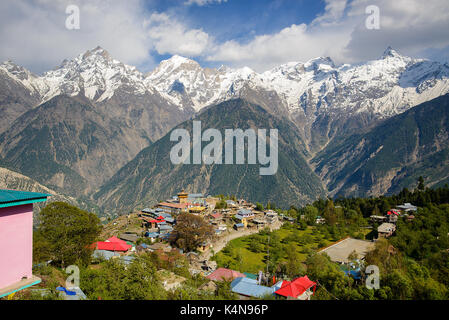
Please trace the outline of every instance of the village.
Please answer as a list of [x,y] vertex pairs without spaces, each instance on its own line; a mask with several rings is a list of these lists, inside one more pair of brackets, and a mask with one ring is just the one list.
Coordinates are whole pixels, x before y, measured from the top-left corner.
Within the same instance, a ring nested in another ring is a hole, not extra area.
[[[108,223],[104,228],[101,237],[105,240],[92,243],[92,264],[117,258],[127,266],[138,256],[145,253],[153,253],[163,260],[168,260],[183,257],[189,262],[188,270],[191,275],[198,275],[208,280],[199,289],[213,291],[217,289],[217,282],[230,281],[230,290],[242,300],[270,298],[297,300],[310,300],[319,284],[306,275],[292,279],[279,279],[262,270],[257,273],[252,273],[245,269],[235,270],[218,266],[212,257],[222,250],[230,241],[259,233],[263,230],[275,231],[280,229],[285,225],[294,225],[299,222],[293,217],[269,209],[260,211],[257,206],[243,199],[227,200],[201,194],[189,194],[183,190],[173,197],[141,211],[122,216]],[[332,262],[336,263],[347,276],[359,280],[363,277],[364,258],[367,253],[374,248],[376,239],[365,240],[346,237],[317,250],[317,254],[327,254]],[[184,212],[200,217],[213,228],[214,235],[194,250],[187,252],[170,244],[170,237],[176,227],[177,219]],[[368,229],[376,228],[378,238],[388,238],[394,234],[399,216],[413,222],[418,208],[408,202],[390,210],[383,215],[373,215],[368,219],[371,223]],[[166,291],[172,291],[182,286],[187,279],[168,270],[160,269],[158,273]],[[5,297],[39,282],[39,279],[30,273],[30,277],[0,289],[0,297]],[[60,286],[61,296],[68,300],[86,299],[86,296],[79,287],[64,288]],[[315,225],[323,225],[327,223],[323,217],[315,216]],[[48,195],[40,195],[39,201],[44,201]],[[9,208],[15,209],[15,202],[11,201]],[[8,196],[13,198],[16,194],[9,191]],[[31,289],[38,290],[44,294],[46,289]],[[34,195],[29,202],[37,201]],[[4,242],[12,240],[8,237]],[[299,220],[304,219],[302,215]]]

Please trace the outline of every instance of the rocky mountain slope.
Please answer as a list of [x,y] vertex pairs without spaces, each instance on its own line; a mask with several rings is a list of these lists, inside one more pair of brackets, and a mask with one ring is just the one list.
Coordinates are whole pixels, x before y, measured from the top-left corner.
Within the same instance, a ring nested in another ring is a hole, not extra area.
[[[224,129],[239,128],[245,130],[249,128],[258,129],[279,128],[279,171],[273,176],[261,176],[259,172],[259,165],[250,165],[246,164],[238,165],[215,164],[209,165],[189,165],[185,164],[173,165],[170,159],[170,150],[177,142],[170,142],[170,133],[141,152],[137,157],[123,168],[109,181],[105,184],[95,196],[99,204],[109,210],[120,209],[125,211],[138,207],[146,206],[171,196],[183,188],[192,192],[202,192],[206,194],[236,194],[247,198],[253,201],[296,204],[303,204],[325,194],[324,190],[318,177],[312,172],[305,159],[305,146],[299,134],[291,123],[283,118],[274,116],[261,107],[241,99],[234,99],[222,103],[210,108],[199,115],[195,120],[201,121],[203,132],[209,128],[215,128],[221,131],[224,138]],[[186,128],[191,133],[192,121],[187,121],[176,128]]]
[[[46,203],[60,201],[66,202],[79,207],[90,210],[95,209],[92,204],[60,193],[54,190],[50,189],[34,180],[22,174],[13,171],[3,167],[0,167],[0,189],[26,190],[27,191],[51,194]],[[44,205],[42,204],[38,204],[35,206],[36,212]]]
[[[321,57],[305,62],[291,62],[260,74],[248,68],[235,69],[224,67],[217,69],[202,68],[196,61],[178,56],[162,61],[154,71],[146,74],[111,57],[106,50],[98,47],[70,60],[66,60],[58,67],[39,76],[9,61],[0,65],[0,161],[7,163],[9,168],[22,173],[57,191],[79,197],[84,197],[100,189],[97,198],[106,206],[108,198],[116,205],[120,199],[126,207],[165,196],[179,187],[178,181],[205,191],[212,192],[224,190],[221,173],[228,174],[225,168],[204,168],[190,172],[178,171],[191,178],[176,176],[177,168],[169,185],[161,178],[165,171],[154,173],[143,163],[131,173],[126,171],[132,163],[146,158],[141,155],[149,150],[162,152],[161,141],[166,141],[166,134],[177,125],[195,116],[216,120],[217,126],[209,121],[210,128],[219,126],[225,117],[233,120],[226,125],[237,128],[255,124],[247,115],[260,119],[255,110],[268,119],[276,119],[261,124],[287,126],[288,136],[298,143],[287,165],[289,171],[282,176],[289,188],[279,187],[285,200],[295,203],[301,203],[322,194],[323,189],[319,181],[312,177],[314,188],[297,179],[297,173],[314,176],[305,160],[310,162],[332,193],[356,194],[384,192],[406,184],[406,177],[415,177],[410,169],[401,173],[404,177],[401,183],[386,182],[376,172],[373,176],[383,181],[377,188],[356,175],[359,168],[346,165],[346,160],[333,151],[338,145],[345,156],[354,145],[356,135],[378,128],[387,120],[410,110],[415,106],[449,93],[449,65],[403,56],[389,47],[379,59],[360,64],[336,66],[329,57]],[[238,184],[238,190],[228,186],[232,192],[240,191],[249,197],[269,196],[271,190],[256,183],[257,179],[250,178],[247,186]],[[156,174],[158,185],[151,193],[138,172]],[[204,180],[203,175],[210,175],[212,170],[219,181],[217,190],[208,187],[210,178]],[[128,179],[124,184],[116,179],[125,173],[138,177],[136,187]],[[242,108],[231,108],[225,102],[240,99]],[[166,161],[166,155],[158,154],[151,161]],[[267,185],[281,186],[280,180],[275,179]],[[377,141],[370,141],[366,147],[370,150]],[[242,120],[233,116],[242,112]],[[157,141],[159,146],[153,149],[151,144]],[[360,166],[366,154],[360,155]],[[411,163],[404,160],[400,163],[407,166]],[[167,171],[166,164],[157,163]],[[439,173],[440,168],[427,174]],[[356,182],[362,185],[354,190]],[[220,105],[224,111],[217,111]]]
[[405,187],[414,187],[419,176],[424,176],[429,187],[442,186],[449,181],[449,93],[418,106],[385,121],[375,128],[359,133],[328,146],[312,161],[316,166],[316,171],[327,185],[331,195],[354,196],[376,196],[389,193],[397,193]]
[[[165,61],[154,71],[147,75],[146,82],[150,86],[154,86],[164,97],[181,107],[188,105],[198,111],[208,106],[236,97],[241,97],[247,100],[259,96],[270,97],[269,106],[285,115],[294,121],[312,151],[318,151],[336,136],[353,132],[368,125],[376,125],[378,121],[401,113],[419,104],[449,92],[449,65],[403,56],[391,48],[387,48],[383,55],[377,60],[355,65],[336,66],[330,58],[319,57],[304,63],[291,62],[260,74],[246,68],[236,70],[224,67],[217,70],[211,69],[204,69],[194,61],[177,56]],[[254,94],[250,98],[245,95],[249,88]]]
[[137,131],[131,126],[119,125],[119,119],[106,116],[85,97],[69,97],[62,94],[27,112],[18,118],[7,131],[0,135],[0,156],[14,169],[54,189],[76,196],[86,195],[100,185],[150,143],[149,137]]

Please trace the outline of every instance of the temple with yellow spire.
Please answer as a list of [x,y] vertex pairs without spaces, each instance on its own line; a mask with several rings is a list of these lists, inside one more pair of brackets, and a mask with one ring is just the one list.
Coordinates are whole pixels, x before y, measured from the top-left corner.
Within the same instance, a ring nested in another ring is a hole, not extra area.
[[177,194],[179,203],[187,203],[188,201],[188,193],[186,193],[184,189],[179,193]]

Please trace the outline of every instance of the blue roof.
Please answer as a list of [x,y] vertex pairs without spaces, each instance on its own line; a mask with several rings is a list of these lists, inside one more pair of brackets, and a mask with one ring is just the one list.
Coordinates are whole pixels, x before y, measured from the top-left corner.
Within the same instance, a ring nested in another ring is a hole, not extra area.
[[0,190],[0,208],[4,207],[8,207],[20,205],[46,201],[48,197],[52,195],[48,194],[39,193],[23,191],[9,190]]
[[120,256],[120,254],[115,252],[103,250],[95,250],[92,255],[93,258],[103,258],[106,260],[108,260],[115,256]]
[[120,259],[127,265],[128,265],[136,258],[133,256],[121,256]]
[[274,288],[258,285],[257,280],[246,278],[241,277],[237,278],[231,282],[231,291],[239,294],[251,297],[255,297],[260,298],[266,295],[274,293]]
[[244,224],[242,223],[237,223],[239,224],[235,224],[235,226],[240,227],[244,227]]
[[147,232],[145,235],[145,237],[152,238],[156,238],[160,235],[159,234],[155,232],[149,233],[151,232]]
[[167,234],[160,235],[160,238],[164,240],[169,238],[171,235],[171,233],[167,233]]
[[240,209],[237,214],[240,215],[253,215],[253,214],[252,210],[246,209]]

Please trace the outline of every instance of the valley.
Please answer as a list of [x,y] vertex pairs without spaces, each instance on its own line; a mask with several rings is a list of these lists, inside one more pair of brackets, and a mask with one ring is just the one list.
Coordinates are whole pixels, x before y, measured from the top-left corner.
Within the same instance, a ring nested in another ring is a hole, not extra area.
[[[146,74],[115,59],[99,46],[63,63],[58,67],[39,76],[9,61],[0,65],[1,118],[0,125],[0,166],[15,171],[60,194],[79,200],[100,215],[113,217],[140,208],[145,203],[154,203],[181,188],[197,190],[206,194],[237,193],[253,201],[265,199],[281,204],[303,205],[327,196],[373,196],[393,193],[411,185],[420,174],[426,176],[430,186],[443,186],[448,180],[445,171],[448,162],[447,135],[447,94],[449,90],[449,66],[428,60],[406,57],[388,47],[379,59],[355,65],[335,65],[331,58],[321,57],[305,62],[291,62],[262,73],[246,68],[235,69],[224,67],[217,69],[202,68],[196,61],[178,55],[161,62],[156,69]],[[190,128],[192,119],[203,121],[205,127],[224,131],[228,128],[277,128],[280,135],[279,171],[275,176],[259,177],[255,165],[222,166],[210,165],[173,166],[168,158],[172,144],[167,137],[175,128]]]

